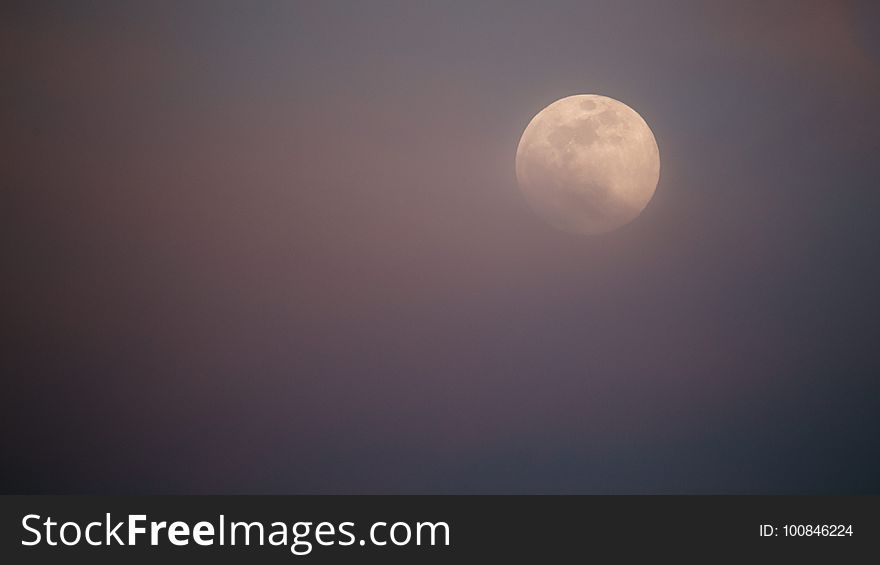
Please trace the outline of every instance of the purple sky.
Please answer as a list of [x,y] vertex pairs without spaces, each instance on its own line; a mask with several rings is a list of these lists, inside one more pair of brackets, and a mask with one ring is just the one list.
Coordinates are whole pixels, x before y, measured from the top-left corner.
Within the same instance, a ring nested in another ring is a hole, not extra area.
[[[0,10],[3,293],[4,386],[0,458],[5,492],[428,493],[880,493],[880,304],[879,223],[880,63],[877,11],[869,2],[763,2],[291,2],[95,3],[13,2]],[[532,214],[516,187],[513,158],[520,135],[533,114],[557,98],[580,93],[604,94],[627,103],[650,123],[661,151],[661,179],[655,197],[638,220],[617,232],[592,238],[559,233]]]

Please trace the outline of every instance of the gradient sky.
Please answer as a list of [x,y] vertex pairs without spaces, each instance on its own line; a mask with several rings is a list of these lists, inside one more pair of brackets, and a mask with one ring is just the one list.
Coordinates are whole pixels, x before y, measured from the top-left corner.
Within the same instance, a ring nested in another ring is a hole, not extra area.
[[[3,376],[0,470],[3,492],[195,493],[880,493],[880,185],[880,14],[870,1],[481,2],[6,2],[0,12],[0,111]],[[513,155],[531,116],[555,99],[578,93],[604,94],[634,107],[652,127],[661,151],[661,180],[653,200],[634,224],[592,239],[556,231],[533,214],[516,188]]]

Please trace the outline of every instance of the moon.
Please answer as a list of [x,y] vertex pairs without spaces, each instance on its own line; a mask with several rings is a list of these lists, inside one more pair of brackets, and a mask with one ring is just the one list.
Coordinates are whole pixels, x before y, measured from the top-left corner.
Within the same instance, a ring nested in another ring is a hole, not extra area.
[[521,138],[516,152],[516,173],[518,184],[530,207],[553,226],[570,233],[591,235],[609,232],[627,224],[639,216],[653,196],[659,180],[660,166],[659,149],[650,127],[637,112],[622,102],[600,95],[589,94],[569,96],[554,102],[542,110],[530,121]]

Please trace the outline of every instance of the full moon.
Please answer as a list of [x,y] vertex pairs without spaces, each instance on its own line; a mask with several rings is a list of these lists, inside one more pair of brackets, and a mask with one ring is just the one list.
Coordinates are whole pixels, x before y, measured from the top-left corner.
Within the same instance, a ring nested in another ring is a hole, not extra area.
[[640,115],[626,104],[603,95],[572,95],[552,103],[537,114],[526,127],[518,146],[516,157],[516,175],[520,188],[531,208],[540,216],[559,229],[576,234],[599,234],[614,230],[632,221],[641,213],[653,196],[659,179],[660,165],[659,150],[651,129]]

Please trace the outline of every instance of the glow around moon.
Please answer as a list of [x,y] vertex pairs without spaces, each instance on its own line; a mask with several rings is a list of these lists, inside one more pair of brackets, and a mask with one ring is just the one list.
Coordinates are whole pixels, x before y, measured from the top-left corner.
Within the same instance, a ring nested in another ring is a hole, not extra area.
[[580,234],[597,234],[612,231],[630,222],[638,216],[652,198],[659,180],[660,163],[658,146],[650,128],[638,113],[619,101],[599,95],[575,95],[554,102],[537,114],[526,127],[518,146],[516,158],[516,174],[520,188],[532,209],[551,224],[564,231]]

